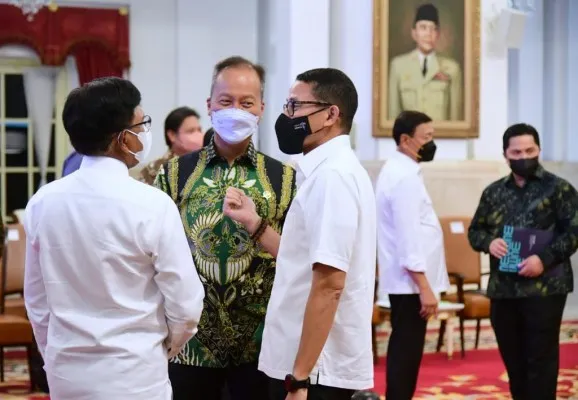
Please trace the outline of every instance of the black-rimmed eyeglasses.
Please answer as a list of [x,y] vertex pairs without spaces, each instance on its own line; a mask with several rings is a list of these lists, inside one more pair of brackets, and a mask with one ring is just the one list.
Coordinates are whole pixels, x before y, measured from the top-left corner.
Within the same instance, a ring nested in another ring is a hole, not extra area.
[[284,111],[286,112],[289,117],[293,117],[296,110],[297,109],[302,105],[312,105],[330,107],[332,104],[326,102],[314,101],[300,101],[292,99],[289,99],[283,106]]
[[141,122],[130,126],[124,129],[129,130],[131,130],[137,127],[142,126],[143,126],[145,131],[146,131],[150,130],[151,126],[152,120],[150,116],[146,115],[147,116],[144,116],[142,121]]

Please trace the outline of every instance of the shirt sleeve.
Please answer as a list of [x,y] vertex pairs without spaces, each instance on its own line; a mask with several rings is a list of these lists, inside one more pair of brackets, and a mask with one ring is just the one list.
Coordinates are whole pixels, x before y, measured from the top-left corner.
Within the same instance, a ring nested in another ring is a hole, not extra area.
[[36,238],[36,228],[34,218],[33,207],[29,206],[25,211],[24,226],[26,234],[26,252],[25,265],[24,288],[24,299],[28,317],[33,329],[34,334],[40,354],[44,359],[47,343],[47,338],[50,315],[45,287],[39,260],[39,245]]
[[578,250],[578,193],[572,185],[564,181],[557,189],[556,206],[557,230],[562,233],[555,238],[553,242],[538,255],[543,263],[545,269],[547,270],[569,259]]
[[180,348],[196,334],[203,306],[204,289],[197,273],[185,233],[176,205],[169,201],[166,210],[160,222],[159,234],[160,238],[156,252],[153,256],[156,273],[155,280],[164,298],[165,315],[169,329],[168,345],[170,349]]
[[394,226],[397,239],[397,251],[401,266],[412,272],[426,272],[426,264],[425,259],[419,238],[421,235],[421,225],[420,218],[422,201],[423,183],[418,175],[410,175],[401,180],[395,187],[392,193],[390,200]]
[[485,189],[481,196],[479,204],[473,217],[468,230],[468,239],[472,248],[476,251],[481,252],[489,253],[489,248],[491,243],[495,238],[495,237],[487,223],[487,217],[493,212],[493,208],[489,200],[488,191],[490,189]]
[[312,267],[317,262],[347,272],[349,268],[357,233],[359,212],[358,189],[352,175],[345,175],[333,170],[329,170],[325,173],[317,177],[305,203],[306,228],[308,233],[310,246],[310,259]]

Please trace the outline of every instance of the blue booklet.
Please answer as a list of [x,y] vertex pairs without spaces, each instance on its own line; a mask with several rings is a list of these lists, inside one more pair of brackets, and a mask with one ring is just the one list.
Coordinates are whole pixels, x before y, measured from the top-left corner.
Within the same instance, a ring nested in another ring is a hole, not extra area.
[[535,255],[541,252],[552,242],[554,233],[550,231],[528,228],[516,228],[512,226],[506,225],[503,231],[503,238],[508,247],[508,251],[506,255],[500,259],[499,268],[499,272],[514,273],[518,274],[519,268],[519,264],[526,258],[532,255]]

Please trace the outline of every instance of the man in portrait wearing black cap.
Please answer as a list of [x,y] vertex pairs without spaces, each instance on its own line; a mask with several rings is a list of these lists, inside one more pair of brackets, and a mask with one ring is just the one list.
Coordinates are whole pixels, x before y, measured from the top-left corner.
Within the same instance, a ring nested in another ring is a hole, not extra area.
[[434,120],[445,120],[456,121],[463,120],[462,87],[462,73],[459,64],[453,59],[441,56],[435,52],[436,45],[439,38],[439,28],[440,24],[438,10],[433,4],[422,4],[417,9],[411,35],[416,44],[416,48],[410,52],[394,57],[390,65],[388,94],[389,119],[395,119],[402,111],[413,110],[422,112],[430,116]]

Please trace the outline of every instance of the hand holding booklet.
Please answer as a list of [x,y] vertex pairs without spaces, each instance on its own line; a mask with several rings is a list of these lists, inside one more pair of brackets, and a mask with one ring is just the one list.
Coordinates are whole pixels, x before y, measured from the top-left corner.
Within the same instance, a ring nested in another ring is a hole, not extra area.
[[553,236],[553,231],[549,231],[529,228],[519,228],[507,225],[503,229],[503,240],[507,243],[508,251],[506,255],[500,259],[499,267],[499,271],[509,273],[518,273],[519,269],[519,264],[525,259],[532,255],[535,255],[541,252],[552,242]]

